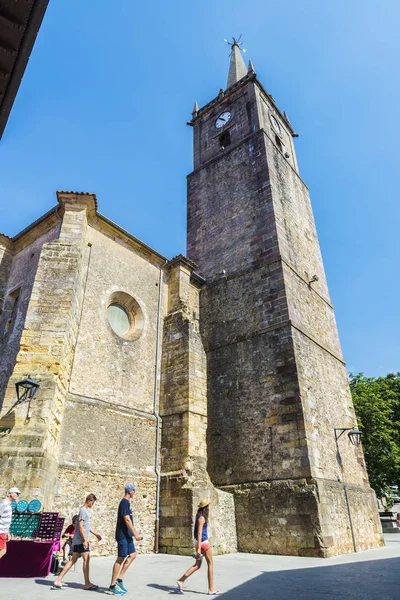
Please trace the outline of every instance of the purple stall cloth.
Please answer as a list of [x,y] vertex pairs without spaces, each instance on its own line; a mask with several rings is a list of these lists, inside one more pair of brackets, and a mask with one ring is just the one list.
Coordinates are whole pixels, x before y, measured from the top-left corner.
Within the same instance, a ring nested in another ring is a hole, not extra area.
[[7,552],[0,561],[0,577],[31,578],[29,577],[47,576],[50,571],[53,551],[56,550],[58,542],[50,541],[11,540],[7,545]]

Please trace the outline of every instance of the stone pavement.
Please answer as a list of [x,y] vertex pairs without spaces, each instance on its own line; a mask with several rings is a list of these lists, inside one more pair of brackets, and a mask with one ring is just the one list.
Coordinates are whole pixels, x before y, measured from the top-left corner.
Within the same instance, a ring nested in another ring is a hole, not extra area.
[[[221,597],[225,600],[336,600],[398,600],[400,596],[400,534],[386,535],[386,548],[326,559],[243,554],[234,554],[215,557],[215,575],[216,587],[223,592]],[[75,572],[71,571],[64,580],[69,586],[60,591],[51,591],[50,587],[54,577],[31,579],[0,579],[0,598],[10,600],[42,600],[59,596],[64,600],[80,600],[89,597],[98,598],[98,593],[105,595],[114,559],[101,557],[91,559],[91,580],[101,586],[99,592],[83,591],[81,564]],[[189,557],[162,555],[140,555],[128,572],[125,583],[129,590],[125,598],[160,600],[179,596],[173,593],[173,586],[177,577],[181,575],[191,563]],[[185,597],[189,600],[199,600],[207,595],[205,564],[199,573],[194,574],[187,582]]]

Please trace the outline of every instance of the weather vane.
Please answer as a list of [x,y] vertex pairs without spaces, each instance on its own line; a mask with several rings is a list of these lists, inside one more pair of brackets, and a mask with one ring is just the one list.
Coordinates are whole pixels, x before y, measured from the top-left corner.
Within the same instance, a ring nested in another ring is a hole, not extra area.
[[244,44],[241,42],[240,41],[242,37],[242,35],[241,33],[238,39],[232,37],[233,42],[231,42],[226,39],[223,40],[226,42],[230,47],[231,45],[231,54],[233,50],[234,45],[235,46],[236,46],[241,50],[246,53],[246,49],[240,47]]

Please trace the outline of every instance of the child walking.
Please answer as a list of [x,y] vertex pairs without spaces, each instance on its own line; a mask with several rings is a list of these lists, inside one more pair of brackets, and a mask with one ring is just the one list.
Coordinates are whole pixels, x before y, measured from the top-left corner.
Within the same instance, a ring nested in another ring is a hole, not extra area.
[[175,589],[178,594],[183,594],[183,584],[187,578],[201,568],[203,555],[205,557],[208,569],[208,595],[218,595],[221,593],[214,589],[213,576],[213,559],[211,545],[208,538],[209,509],[210,501],[203,499],[199,503],[194,526],[194,550],[195,564],[187,570],[181,578],[177,582],[177,586]]
[[61,538],[67,538],[62,547],[63,555],[63,560],[62,565],[64,566],[67,564],[69,555],[72,551],[72,539],[73,539],[79,515],[74,515],[72,519],[72,523],[67,527]]

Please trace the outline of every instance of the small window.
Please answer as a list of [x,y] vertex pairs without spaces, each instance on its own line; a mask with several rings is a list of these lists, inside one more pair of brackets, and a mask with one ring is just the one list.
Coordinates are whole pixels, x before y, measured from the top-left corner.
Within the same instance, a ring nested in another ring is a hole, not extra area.
[[222,133],[219,138],[220,144],[221,149],[225,149],[226,147],[230,145],[231,141],[230,136],[230,132],[228,131],[226,131]]
[[282,143],[280,139],[276,134],[275,136],[275,141],[278,148],[282,153],[283,150]]
[[121,291],[112,293],[109,298],[106,310],[106,319],[112,331],[120,338],[127,341],[132,341],[136,340],[142,335],[144,328],[145,320],[143,312],[138,302],[131,296],[124,292]]

